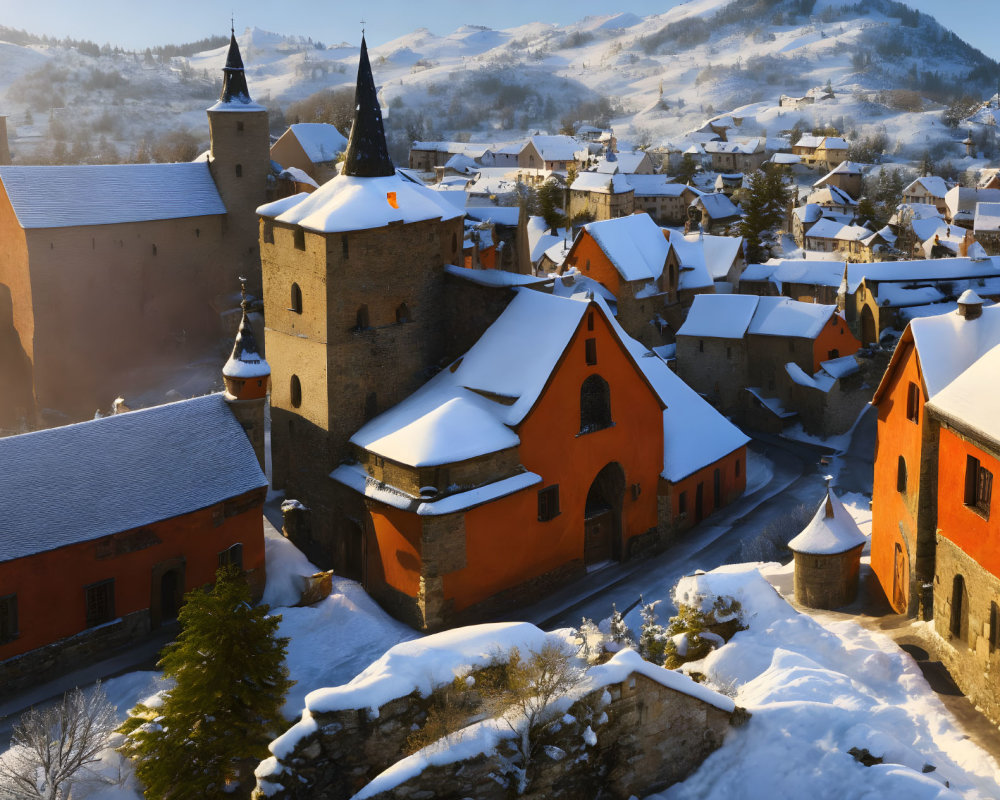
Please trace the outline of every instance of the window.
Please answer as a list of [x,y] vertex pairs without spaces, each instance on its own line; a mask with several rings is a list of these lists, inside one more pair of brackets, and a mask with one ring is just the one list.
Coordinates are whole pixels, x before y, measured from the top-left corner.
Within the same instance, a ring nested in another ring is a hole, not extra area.
[[585,269],[586,271],[590,271],[590,267],[591,267],[589,259],[586,259],[585,264]]
[[560,511],[559,506],[559,487],[558,484],[546,487],[538,491],[538,521],[547,521],[552,519],[559,515]]
[[302,393],[301,384],[298,376],[293,374],[290,381],[290,401],[293,407],[297,408],[300,407],[302,400]]
[[589,312],[587,316],[587,331],[594,331],[594,312]]
[[698,349],[699,347],[699,352],[704,352],[704,341],[700,339],[699,338]]
[[[274,244],[274,233],[273,222],[270,220],[263,220],[262,233],[263,239],[265,243]],[[197,230],[195,235],[198,235]]]
[[597,358],[596,339],[592,338],[585,339],[585,357],[587,365],[597,365]]
[[731,346],[727,346],[726,350],[726,354],[727,360],[731,359],[732,357],[732,350]]
[[828,359],[831,360],[839,358],[839,349],[833,349],[828,352]]
[[687,498],[686,491],[681,491],[678,497],[678,515],[683,516],[687,514]]
[[366,421],[374,418],[377,414],[377,409],[378,405],[377,398],[377,393],[372,392],[367,394],[365,401],[363,412],[364,418]]
[[155,256],[157,255],[157,248],[156,244],[152,244],[151,249],[152,255]]
[[302,293],[298,284],[293,282],[291,289],[290,306],[289,310],[295,313],[302,314]]
[[16,593],[0,597],[0,643],[4,643],[17,638],[19,634],[18,628],[17,599]]
[[232,566],[242,571],[243,567],[243,547],[242,543],[235,543],[230,547],[222,551],[218,555],[218,567],[221,568]]
[[407,304],[404,302],[399,305],[396,310],[396,323],[401,324],[406,323],[411,321],[410,313]]
[[989,625],[989,650],[991,653],[995,652],[1000,642],[1000,614],[1000,610],[996,602],[991,602],[990,606]]
[[965,621],[964,597],[965,593],[964,580],[961,575],[955,575],[953,581],[953,588],[951,602],[951,611],[949,624],[949,628],[951,635],[961,640]]
[[901,493],[905,493],[907,488],[907,469],[904,457],[899,455],[897,465],[897,491]]
[[920,390],[916,383],[910,382],[908,386],[907,397],[907,419],[915,423],[919,423],[919,412]]
[[583,382],[581,389],[581,403],[580,412],[581,420],[580,433],[588,433],[612,426],[609,384],[600,375],[592,375]]
[[992,484],[992,473],[981,466],[979,460],[969,454],[967,458],[965,481],[965,494],[964,501],[965,505],[973,509],[985,517],[989,518]]
[[370,323],[368,307],[366,304],[359,307],[356,313],[356,321],[355,330],[364,330],[370,327]]
[[241,178],[243,173],[242,166],[241,164],[236,164],[235,167],[235,175],[237,178]]
[[293,242],[295,249],[301,250],[305,250],[305,241],[304,230],[298,226],[294,231],[293,236]]
[[243,132],[244,130],[244,122],[242,121],[237,121],[236,126],[237,133],[238,132]]
[[109,579],[85,587],[86,605],[86,627],[94,627],[109,622],[115,618],[114,593],[114,579]]

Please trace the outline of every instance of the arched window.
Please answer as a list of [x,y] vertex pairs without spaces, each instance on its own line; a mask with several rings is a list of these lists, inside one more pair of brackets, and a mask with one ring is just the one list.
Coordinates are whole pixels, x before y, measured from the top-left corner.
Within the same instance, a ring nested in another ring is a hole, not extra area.
[[293,283],[291,286],[290,310],[301,315],[302,311],[302,293],[298,283]]
[[949,628],[952,635],[957,638],[961,639],[965,625],[965,616],[964,597],[965,593],[964,580],[961,575],[955,575],[953,581],[953,588],[951,602],[951,611]]
[[408,322],[411,320],[409,309],[405,302],[399,305],[396,310],[396,322],[400,324]]
[[292,406],[296,408],[300,407],[302,399],[302,395],[301,384],[298,376],[293,374],[290,381],[290,401]]
[[581,391],[580,416],[581,420],[580,433],[587,433],[609,427],[612,423],[610,396],[609,384],[599,375],[591,375],[582,383]]
[[996,602],[991,602],[990,606],[989,625],[989,652],[992,653],[996,651],[1000,642],[1000,610]]
[[360,306],[356,313],[356,323],[355,330],[364,330],[370,327],[368,305],[364,305]]
[[237,178],[241,178],[242,176],[242,165],[240,164],[236,164],[235,167],[235,174]]
[[905,461],[903,457],[899,455],[897,465],[897,492],[906,493],[907,483],[907,470]]

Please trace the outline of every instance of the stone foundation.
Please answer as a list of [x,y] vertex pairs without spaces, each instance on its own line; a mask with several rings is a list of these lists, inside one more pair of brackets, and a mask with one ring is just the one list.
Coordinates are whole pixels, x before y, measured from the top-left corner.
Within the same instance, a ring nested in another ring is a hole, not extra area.
[[859,545],[846,553],[830,555],[820,555],[794,552],[794,593],[796,602],[806,607],[820,609],[835,609],[850,604],[856,597],[858,588],[860,557],[863,545]]

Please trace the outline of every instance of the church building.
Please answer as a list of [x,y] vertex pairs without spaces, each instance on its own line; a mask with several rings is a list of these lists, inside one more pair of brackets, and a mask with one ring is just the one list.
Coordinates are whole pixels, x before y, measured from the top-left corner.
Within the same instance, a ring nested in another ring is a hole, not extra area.
[[0,382],[12,389],[0,402],[0,429],[29,428],[88,418],[119,394],[147,389],[135,368],[161,372],[203,357],[229,335],[222,316],[239,317],[229,293],[238,275],[247,275],[253,295],[260,295],[256,208],[265,199],[270,162],[267,111],[250,98],[238,45],[232,35],[220,100],[207,110],[212,145],[206,160],[189,163],[62,166],[0,166],[0,343]]

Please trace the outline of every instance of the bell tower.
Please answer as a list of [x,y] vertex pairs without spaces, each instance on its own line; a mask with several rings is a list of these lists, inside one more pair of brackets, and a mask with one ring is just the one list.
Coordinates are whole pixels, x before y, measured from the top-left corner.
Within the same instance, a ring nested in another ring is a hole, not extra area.
[[262,470],[266,475],[265,458],[265,416],[268,390],[271,371],[268,362],[260,355],[252,325],[248,317],[246,281],[242,278],[242,317],[230,357],[223,368],[223,376],[226,390],[225,399],[233,413],[242,426],[252,444]]
[[230,257],[222,285],[231,285],[230,281],[240,275],[247,276],[250,293],[261,297],[260,260],[256,208],[266,202],[267,180],[270,167],[270,142],[267,110],[250,98],[243,62],[235,34],[231,29],[231,39],[223,76],[221,99],[207,110],[210,134],[209,168],[227,211],[225,233]]

